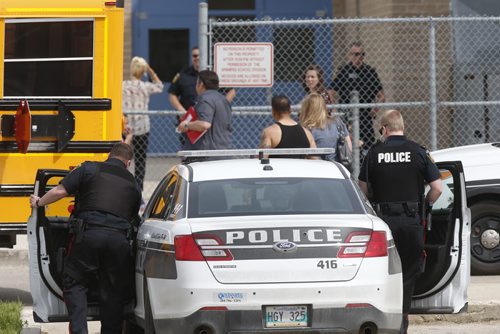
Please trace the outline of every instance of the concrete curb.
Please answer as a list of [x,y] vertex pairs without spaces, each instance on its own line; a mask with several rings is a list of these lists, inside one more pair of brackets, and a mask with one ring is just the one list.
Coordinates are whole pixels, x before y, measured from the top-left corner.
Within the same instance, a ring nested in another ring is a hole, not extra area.
[[448,322],[460,324],[475,322],[484,322],[500,320],[500,304],[496,303],[487,303],[483,304],[469,304],[467,313],[456,314],[441,314],[419,315],[409,315],[410,324],[416,325],[435,322]]

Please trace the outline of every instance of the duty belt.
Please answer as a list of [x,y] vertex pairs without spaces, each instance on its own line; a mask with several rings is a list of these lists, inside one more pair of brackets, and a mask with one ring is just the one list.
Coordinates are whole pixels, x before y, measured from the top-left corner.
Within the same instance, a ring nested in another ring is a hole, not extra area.
[[110,227],[96,224],[86,224],[85,229],[86,230],[92,230],[96,229],[100,230],[104,230],[121,233],[122,234],[126,236],[127,236],[128,232],[128,230],[121,229],[117,228]]
[[418,202],[401,202],[399,203],[378,203],[376,206],[377,212],[382,215],[389,216],[396,216],[405,215],[409,217],[414,217],[418,215],[419,211],[419,207],[420,207]]

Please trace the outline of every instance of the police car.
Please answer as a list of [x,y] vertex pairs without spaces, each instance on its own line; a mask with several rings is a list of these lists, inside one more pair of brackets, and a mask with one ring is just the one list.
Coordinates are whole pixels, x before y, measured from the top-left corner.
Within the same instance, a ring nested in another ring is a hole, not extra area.
[[[402,282],[401,265],[390,230],[374,211],[345,168],[338,164],[321,160],[274,158],[274,154],[310,154],[329,153],[329,149],[241,150],[182,152],[194,160],[199,156],[229,156],[233,159],[192,162],[173,166],[157,187],[148,203],[137,233],[136,270],[136,302],[129,324],[135,324],[134,332],[149,333],[323,333],[340,332],[359,333],[398,333],[401,324]],[[446,184],[446,198],[434,206],[432,227],[426,236],[427,266],[416,287],[412,313],[457,313],[467,308],[469,212],[465,205],[463,175],[460,162],[440,164]],[[62,299],[61,282],[62,261],[67,237],[67,218],[50,216],[49,206],[34,210],[29,222],[30,272],[34,316],[37,321],[67,321],[67,313]],[[34,188],[39,196],[67,172],[40,170]],[[97,298],[89,298],[88,319],[99,319]]]
[[433,152],[432,155],[436,161],[442,161],[461,160],[465,173],[467,202],[470,207],[472,216],[471,239],[471,269],[473,274],[500,274],[500,157],[500,143],[479,144],[445,149]]

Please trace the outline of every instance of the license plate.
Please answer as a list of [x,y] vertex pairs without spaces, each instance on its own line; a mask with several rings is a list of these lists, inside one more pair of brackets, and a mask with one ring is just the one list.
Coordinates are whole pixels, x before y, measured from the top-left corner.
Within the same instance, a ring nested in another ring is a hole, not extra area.
[[265,323],[266,327],[274,328],[279,327],[307,327],[308,323],[308,311],[307,306],[303,305],[293,305],[289,306],[265,306]]

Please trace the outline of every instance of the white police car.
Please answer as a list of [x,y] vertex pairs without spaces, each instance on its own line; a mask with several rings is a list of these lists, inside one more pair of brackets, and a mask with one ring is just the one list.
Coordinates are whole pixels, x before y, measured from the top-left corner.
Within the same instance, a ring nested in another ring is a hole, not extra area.
[[466,190],[468,205],[471,210],[472,217],[471,238],[471,269],[473,274],[500,274],[500,143],[490,143],[457,147],[436,151],[431,154],[436,161],[448,161],[461,160],[463,165],[466,184]]
[[[398,333],[401,321],[402,281],[400,262],[391,233],[386,224],[379,219],[346,170],[338,164],[320,160],[292,159],[276,159],[271,155],[269,159],[245,158],[197,162],[174,166],[156,188],[147,206],[137,234],[136,279],[137,300],[131,321],[139,326],[134,331],[149,333],[325,333],[338,332],[359,333]],[[427,236],[427,264],[425,272],[417,284],[412,311],[416,313],[455,313],[465,309],[467,304],[469,219],[465,204],[463,178],[460,163],[447,163],[440,166],[447,179],[446,198],[434,206],[433,227]],[[30,270],[34,314],[37,321],[59,321],[68,320],[61,289],[62,256],[67,235],[66,218],[49,216],[51,206],[34,210],[29,222]],[[237,155],[318,153],[325,149],[310,151],[296,150],[235,150],[212,152],[184,152],[193,155]],[[39,171],[35,188],[39,195],[43,194],[53,178],[65,175],[65,171]],[[96,301],[90,299],[89,318],[96,320],[99,316]]]

